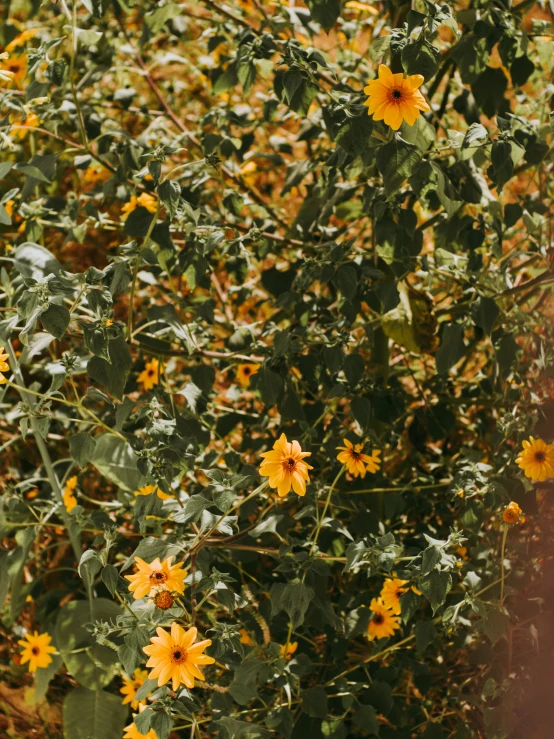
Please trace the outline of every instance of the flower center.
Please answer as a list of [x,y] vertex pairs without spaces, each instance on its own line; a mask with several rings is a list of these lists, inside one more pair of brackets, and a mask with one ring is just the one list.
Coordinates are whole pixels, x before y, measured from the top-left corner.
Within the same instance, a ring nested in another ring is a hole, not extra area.
[[40,650],[37,646],[33,646],[31,650],[32,654],[36,656],[40,654]]
[[186,650],[185,650],[181,648],[177,648],[173,651],[172,656],[172,661],[178,664],[182,663],[186,660],[187,654]]
[[160,609],[165,610],[170,609],[174,602],[174,597],[169,591],[163,591],[158,593],[154,599],[155,606]]
[[150,369],[149,369],[147,373],[149,377],[152,377],[154,374],[154,370]]
[[535,453],[535,460],[538,462],[544,462],[545,460],[545,453],[541,451],[539,451]]
[[284,462],[285,468],[289,471],[293,471],[296,465],[296,460],[291,457],[290,457]]
[[377,625],[381,625],[384,621],[384,617],[382,614],[378,613],[376,614],[375,614],[372,620],[373,623]]
[[392,97],[398,100],[402,98],[402,93],[400,90],[396,89],[392,90]]
[[157,572],[153,572],[150,576],[150,580],[155,582],[158,583],[162,583],[166,581],[167,579],[167,574],[161,571],[155,571]]
[[248,375],[251,373],[251,369],[247,367],[243,369],[243,374]]

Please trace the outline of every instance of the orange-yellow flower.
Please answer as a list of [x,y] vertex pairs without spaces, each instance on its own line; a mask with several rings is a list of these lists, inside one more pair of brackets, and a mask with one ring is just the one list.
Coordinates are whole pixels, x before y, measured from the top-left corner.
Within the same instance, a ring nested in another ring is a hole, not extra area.
[[63,490],[63,502],[66,509],[70,513],[77,504],[77,500],[74,492],[77,485],[77,476],[73,476],[67,480]]
[[5,52],[11,53],[15,49],[26,44],[28,40],[32,39],[39,31],[41,29],[35,28],[27,29],[22,32],[15,37],[11,42],[9,42],[5,48]]
[[0,384],[4,384],[8,381],[2,372],[8,372],[10,369],[8,361],[9,357],[8,353],[4,353],[4,347],[0,347]]
[[380,595],[380,597],[385,606],[390,609],[393,613],[399,615],[401,611],[400,599],[401,595],[408,591],[404,586],[409,582],[398,578],[387,578],[384,583]]
[[504,510],[502,516],[504,522],[508,524],[516,524],[520,522],[522,514],[522,510],[519,505],[515,501],[511,501]]
[[310,481],[308,472],[312,467],[302,460],[312,454],[308,452],[303,452],[299,443],[295,440],[288,442],[284,432],[274,444],[273,450],[260,454],[264,459],[259,470],[260,475],[269,477],[269,487],[277,489],[279,497],[285,497],[289,492],[291,488],[300,496],[304,496],[306,492],[306,484]]
[[404,120],[412,126],[422,111],[430,111],[429,106],[418,89],[424,81],[424,77],[420,74],[410,75],[406,79],[402,73],[393,74],[386,65],[380,65],[377,79],[369,81],[363,91],[369,96],[364,105],[368,106],[368,113],[373,116],[374,120],[382,120],[394,130],[398,130]]
[[19,56],[15,55],[3,61],[1,65],[1,70],[6,73],[10,79],[6,79],[6,82],[13,82],[17,87],[21,87],[26,75],[26,58],[23,56]]
[[370,608],[373,614],[367,628],[369,638],[372,640],[376,638],[379,639],[395,635],[394,632],[400,628],[399,617],[391,609],[387,607],[381,598],[373,598],[370,604]]
[[119,692],[125,697],[122,701],[123,704],[130,704],[133,710],[137,710],[141,704],[135,697],[138,691],[142,686],[148,677],[148,674],[146,670],[136,669],[133,674],[132,678],[123,677],[123,681],[124,683]]
[[133,558],[139,571],[132,575],[126,575],[125,579],[130,581],[129,589],[133,594],[134,599],[140,599],[148,595],[152,596],[160,590],[167,590],[180,594],[184,594],[184,580],[187,574],[186,570],[182,569],[182,563],[172,564],[174,557],[172,556],[162,562],[157,558],[150,564],[138,557]]
[[240,643],[244,644],[248,646],[253,646],[254,642],[247,630],[243,628],[244,629],[240,629]]
[[54,647],[50,646],[51,638],[47,632],[39,635],[37,631],[32,634],[28,634],[25,639],[17,642],[23,648],[21,651],[21,664],[29,663],[29,672],[35,672],[39,668],[46,668],[52,661],[51,654],[56,652]]
[[153,358],[147,362],[144,370],[138,375],[137,382],[143,383],[143,389],[145,392],[152,389],[155,385],[159,383],[159,361],[155,358]]
[[162,500],[166,500],[173,497],[165,493],[157,486],[151,485],[147,485],[140,488],[134,492],[134,496],[146,496],[156,492],[157,496]]
[[347,471],[356,478],[360,475],[363,479],[367,472],[375,473],[380,468],[379,450],[373,450],[371,456],[361,452],[365,444],[361,443],[354,445],[347,438],[343,439],[344,447],[337,447],[337,450],[342,450],[337,456],[337,460],[346,466]]
[[[123,739],[158,739],[157,735],[153,729],[149,729],[148,733],[146,734],[141,733],[137,728],[134,722],[124,728],[124,732]],[[139,703],[139,712],[142,712],[147,706]],[[138,714],[133,714],[133,720],[137,715]]]
[[280,646],[280,656],[285,658],[288,662],[292,657],[292,656],[296,651],[298,647],[298,642],[291,642]]
[[528,441],[522,441],[523,449],[516,460],[517,465],[524,471],[525,476],[535,481],[543,481],[548,477],[554,477],[554,446],[547,444],[541,439],[534,439],[531,435]]
[[259,371],[259,365],[251,363],[238,365],[236,372],[236,378],[239,383],[244,387],[249,386],[251,376],[255,374]]
[[144,192],[139,197],[132,195],[130,200],[122,206],[121,212],[123,220],[126,220],[130,213],[140,206],[144,208],[153,214],[157,209],[157,202],[156,198],[148,193]]
[[158,626],[157,635],[151,639],[151,644],[142,649],[149,657],[146,667],[153,668],[149,675],[149,679],[158,679],[158,688],[171,680],[174,692],[182,683],[188,688],[193,688],[195,684],[195,679],[204,680],[204,676],[198,666],[212,664],[216,661],[202,652],[213,643],[210,639],[194,643],[197,635],[197,629],[193,626],[186,631],[178,623],[172,623],[170,633]]

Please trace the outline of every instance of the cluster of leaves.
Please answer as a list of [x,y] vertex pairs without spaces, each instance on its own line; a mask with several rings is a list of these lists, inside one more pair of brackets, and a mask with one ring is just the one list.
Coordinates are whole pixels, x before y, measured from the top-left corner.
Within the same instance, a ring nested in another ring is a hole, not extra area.
[[[268,4],[257,0],[175,2],[87,0],[80,4],[20,2],[0,30],[3,58],[0,178],[1,343],[8,346],[11,370],[2,389],[1,624],[14,650],[2,653],[16,686],[25,680],[15,644],[27,628],[50,633],[58,654],[34,678],[31,701],[63,699],[63,730],[67,739],[118,739],[131,717],[118,692],[122,677],[145,665],[143,649],[159,625],[182,619],[213,639],[208,652],[218,660],[193,691],[146,683],[138,695],[150,705],[135,721],[140,731],[158,736],[285,737],[438,737],[505,739],[517,717],[502,702],[519,673],[505,655],[505,633],[519,622],[510,609],[512,588],[535,577],[538,561],[529,554],[538,502],[512,460],[551,392],[552,353],[542,316],[549,297],[552,194],[552,13],[526,0],[509,8],[500,0],[470,4],[340,2],[336,0]],[[367,115],[363,88],[380,64],[426,79],[421,90],[433,109],[396,133]],[[260,456],[283,431],[312,454],[308,494],[277,500],[268,488],[256,494]],[[167,612],[133,600],[124,577],[136,557],[184,560],[189,571],[184,600]],[[410,582],[401,600],[401,630],[388,640],[368,641],[369,604],[391,575]],[[336,448],[345,437],[382,451],[382,470],[363,479],[340,478]],[[501,562],[501,510],[511,499],[520,503],[527,521],[508,538],[508,552]],[[63,486],[77,474],[76,507],[64,506]],[[532,619],[516,629],[523,646],[535,642]],[[292,657],[280,648],[298,642]]]

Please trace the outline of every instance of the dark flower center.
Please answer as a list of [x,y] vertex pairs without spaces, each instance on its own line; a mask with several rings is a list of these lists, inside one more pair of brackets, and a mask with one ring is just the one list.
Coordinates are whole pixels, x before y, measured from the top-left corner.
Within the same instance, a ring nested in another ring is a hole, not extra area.
[[545,460],[545,453],[541,451],[539,451],[535,453],[535,460],[538,462],[544,462]]
[[186,659],[187,654],[186,650],[184,650],[180,648],[177,648],[173,653],[172,657],[174,662],[181,663],[185,661]]
[[381,625],[384,621],[384,617],[382,614],[378,613],[376,614],[375,614],[372,620],[373,624]]
[[294,459],[293,458],[289,458],[286,463],[287,463],[288,466],[292,468],[293,467],[294,467],[296,463]]
[[34,646],[31,650],[32,654],[36,656],[37,655],[39,655],[40,651],[40,650],[38,647]]
[[148,376],[150,377],[154,376],[154,370],[150,369],[147,372]]
[[243,370],[243,374],[248,375],[251,373],[251,369],[247,367],[246,366]]
[[396,89],[392,91],[392,96],[396,99],[400,99],[402,96],[402,94],[400,90]]
[[167,576],[164,572],[158,571],[151,574],[150,578],[159,582],[164,582],[167,578]]

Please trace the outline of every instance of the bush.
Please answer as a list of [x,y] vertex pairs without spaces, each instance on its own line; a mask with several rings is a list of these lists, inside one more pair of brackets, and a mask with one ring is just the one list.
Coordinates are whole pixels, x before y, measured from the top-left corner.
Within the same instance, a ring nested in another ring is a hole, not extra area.
[[515,462],[529,436],[547,439],[552,351],[542,316],[550,293],[551,190],[551,14],[535,2],[447,5],[310,0],[306,3],[227,2],[15,3],[2,31],[1,231],[3,464],[1,599],[6,697],[37,707],[6,717],[9,732],[62,732],[69,739],[137,737],[397,737],[505,739],[521,715],[517,686],[528,668],[510,656],[533,648],[537,604],[518,612],[514,593],[540,575],[538,515],[553,465],[554,448],[535,443]]

